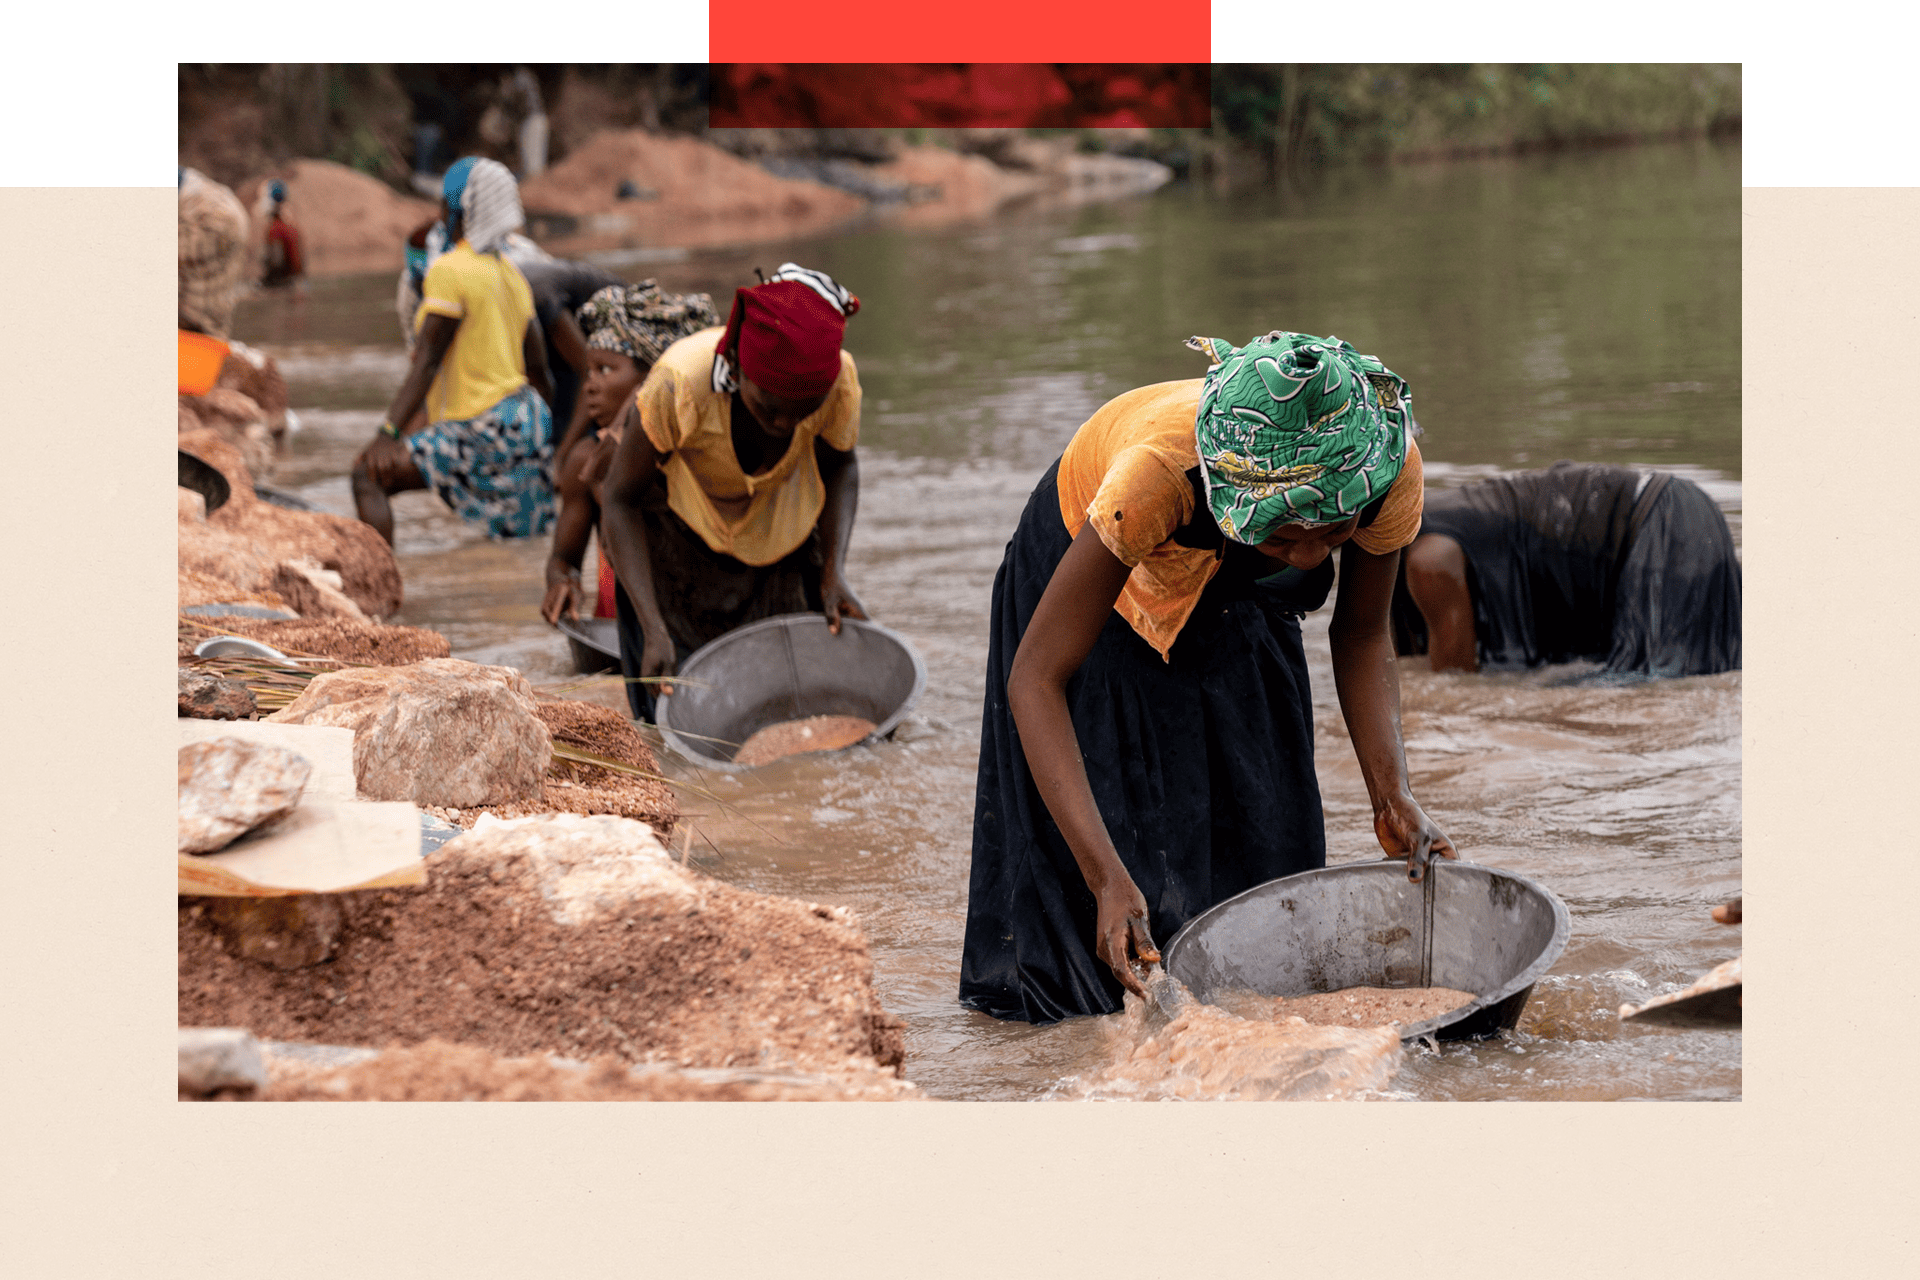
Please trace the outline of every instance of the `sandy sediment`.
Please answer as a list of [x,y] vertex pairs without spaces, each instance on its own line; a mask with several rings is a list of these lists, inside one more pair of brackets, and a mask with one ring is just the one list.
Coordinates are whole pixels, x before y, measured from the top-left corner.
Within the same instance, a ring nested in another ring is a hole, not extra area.
[[450,657],[450,643],[443,635],[427,629],[334,618],[274,620],[233,616],[209,617],[182,614],[178,630],[180,657],[186,657],[199,642],[216,635],[228,634],[256,639],[296,658],[319,657],[350,664],[397,666],[425,659]]
[[1277,1022],[1296,1017],[1312,1025],[1364,1027],[1411,1026],[1466,1005],[1476,998],[1473,993],[1445,988],[1396,988],[1356,987],[1295,997],[1272,997],[1244,991],[1220,992],[1210,1002],[1242,1018]]
[[699,1069],[657,1064],[638,1068],[606,1054],[586,1064],[547,1058],[507,1058],[476,1047],[435,1040],[413,1047],[390,1049],[371,1059],[341,1067],[320,1066],[286,1056],[267,1054],[268,1086],[259,1101],[875,1101],[925,1099],[918,1088],[889,1072],[844,1072],[837,1076],[727,1069]]
[[217,432],[203,428],[179,435],[178,447],[216,468],[228,481],[232,495],[218,509],[198,520],[183,508],[178,524],[181,604],[219,602],[186,598],[201,595],[206,579],[228,582],[235,593],[222,598],[232,602],[272,592],[280,564],[298,559],[340,576],[342,593],[373,619],[393,615],[400,607],[403,592],[399,569],[390,547],[371,527],[357,520],[324,513],[287,510],[261,500],[253,492],[253,478],[238,450]]
[[509,1056],[556,1053],[575,1058],[822,1073],[898,1071],[905,1057],[900,1024],[877,1000],[867,939],[844,910],[739,890],[629,842],[630,856],[608,855],[608,840],[637,827],[608,818],[561,818],[457,838],[429,855],[425,887],[338,895],[345,914],[338,949],[330,962],[292,970],[276,969],[230,955],[201,900],[179,899],[178,1018],[181,1026],[243,1027],[262,1039],[383,1048],[443,1040]]
[[1254,1100],[1277,1101],[1336,1100],[1362,1096],[1387,1088],[1403,1057],[1399,1036],[1392,1027],[1316,1026],[1294,1018],[1271,1021],[1242,1018],[1222,1008],[1188,1000],[1174,1019],[1151,1031],[1138,999],[1128,996],[1128,1012],[1109,1032],[1114,1038],[1114,1060],[1107,1068],[1067,1083],[1057,1095],[1066,1098],[1111,1098],[1153,1100]]
[[870,735],[876,726],[873,722],[858,717],[821,715],[768,725],[750,736],[734,756],[732,763],[756,767],[790,755],[812,752],[835,750],[858,743]]

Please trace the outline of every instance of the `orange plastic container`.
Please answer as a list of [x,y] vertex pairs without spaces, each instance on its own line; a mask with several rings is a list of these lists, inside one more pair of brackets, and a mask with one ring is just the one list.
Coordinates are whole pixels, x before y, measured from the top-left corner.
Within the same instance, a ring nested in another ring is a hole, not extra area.
[[204,335],[184,330],[179,330],[179,362],[178,389],[181,394],[202,395],[213,388],[230,348],[226,342]]

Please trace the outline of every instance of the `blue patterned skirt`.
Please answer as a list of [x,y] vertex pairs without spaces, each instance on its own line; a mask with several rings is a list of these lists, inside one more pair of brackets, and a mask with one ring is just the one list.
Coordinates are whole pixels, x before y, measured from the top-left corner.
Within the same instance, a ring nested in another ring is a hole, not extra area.
[[530,385],[525,385],[472,419],[439,421],[404,438],[403,443],[428,486],[462,519],[484,527],[491,538],[524,538],[544,535],[557,514],[552,469],[554,446],[551,414],[545,402]]

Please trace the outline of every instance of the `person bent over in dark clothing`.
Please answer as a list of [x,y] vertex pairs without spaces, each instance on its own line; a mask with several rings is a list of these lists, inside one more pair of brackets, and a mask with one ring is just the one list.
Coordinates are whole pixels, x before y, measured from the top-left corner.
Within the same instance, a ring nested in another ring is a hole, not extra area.
[[1548,469],[1499,477],[1428,494],[1419,535],[1408,549],[1392,605],[1396,647],[1400,654],[1429,654],[1434,670],[1532,667],[1575,661],[1600,661],[1607,673],[1679,677],[1735,670],[1741,667],[1741,570],[1726,520],[1707,493],[1688,480],[1663,472],[1563,461]]

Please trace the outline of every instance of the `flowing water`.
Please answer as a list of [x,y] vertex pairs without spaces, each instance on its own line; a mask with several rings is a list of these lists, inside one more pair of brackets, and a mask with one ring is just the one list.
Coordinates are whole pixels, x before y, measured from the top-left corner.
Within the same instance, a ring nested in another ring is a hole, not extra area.
[[[719,297],[788,258],[831,271],[865,300],[847,335],[865,386],[860,505],[848,573],[873,618],[908,636],[927,660],[927,693],[892,742],[788,759],[737,777],[667,765],[712,796],[686,790],[697,865],[732,884],[854,908],[871,938],[881,1000],[907,1021],[908,1077],[951,1100],[1107,1096],[1087,1087],[1148,1034],[1138,1012],[1038,1028],[996,1022],[956,1004],[991,577],[1030,488],[1082,420],[1123,389],[1203,372],[1189,334],[1244,340],[1275,327],[1338,335],[1383,358],[1414,387],[1431,485],[1574,459],[1668,467],[1705,486],[1740,534],[1739,148],[1679,145],[1550,158],[1354,171],[1307,195],[1221,194],[1184,184],[1121,203],[996,218],[940,230],[873,227],[839,238],[675,257],[621,271]],[[1436,675],[1411,658],[1401,664],[1407,758],[1416,794],[1470,860],[1530,877],[1557,892],[1572,913],[1572,940],[1512,1034],[1475,1045],[1410,1046],[1396,1075],[1364,1096],[1417,1099],[1738,1098],[1742,1083],[1739,1033],[1622,1028],[1616,1009],[1680,987],[1740,951],[1739,931],[1710,923],[1708,909],[1740,892],[1740,674],[1624,685],[1570,682],[1567,667],[1522,674]],[[306,297],[266,296],[243,304],[236,332],[279,358],[303,424],[274,481],[342,515],[353,511],[345,474],[406,368],[387,276],[317,280]],[[571,677],[565,643],[537,617],[546,545],[487,543],[422,493],[395,502],[406,602],[398,621],[441,630],[460,657],[519,666],[539,685]],[[1325,638],[1330,606],[1305,622],[1331,863],[1377,857],[1363,784],[1337,711]],[[620,705],[618,689],[603,682],[576,693]]]

